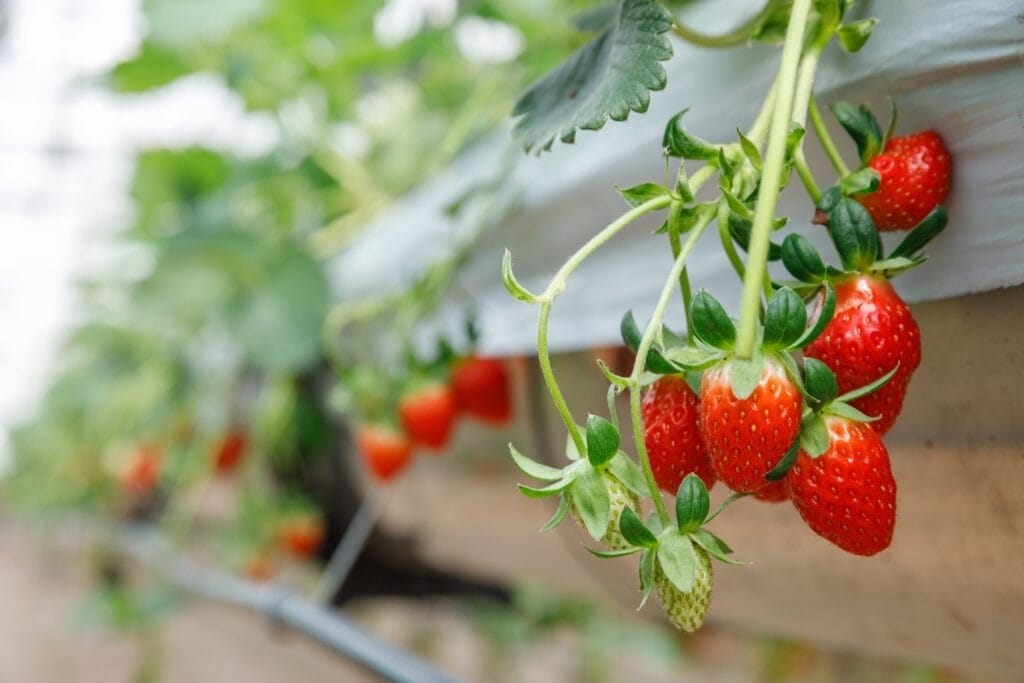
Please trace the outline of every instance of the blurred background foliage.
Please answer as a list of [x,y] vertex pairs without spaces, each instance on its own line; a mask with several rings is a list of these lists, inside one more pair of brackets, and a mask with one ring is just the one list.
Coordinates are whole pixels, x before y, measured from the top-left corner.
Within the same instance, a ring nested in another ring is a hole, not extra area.
[[[112,520],[153,512],[125,493],[125,482],[154,470],[163,502],[172,504],[211,477],[210,451],[226,431],[244,424],[252,456],[243,465],[240,507],[278,508],[278,514],[245,513],[234,534],[258,548],[270,535],[274,520],[301,503],[298,492],[271,480],[265,465],[319,449],[301,449],[298,442],[324,436],[323,416],[302,402],[299,380],[332,358],[323,341],[324,321],[332,307],[346,306],[330,288],[324,266],[381,210],[501,124],[520,89],[587,39],[569,19],[589,4],[584,0],[391,0],[385,3],[365,0],[147,0],[140,4],[143,38],[136,54],[111,69],[100,85],[128,98],[198,77],[215,79],[240,98],[248,112],[272,122],[271,145],[250,152],[195,147],[139,150],[131,192],[135,217],[116,234],[120,266],[82,285],[79,324],[66,343],[38,414],[11,434],[13,465],[2,494],[25,509],[46,514],[89,511]],[[425,308],[444,294],[448,271],[415,284],[431,293],[388,299],[386,308]],[[334,375],[374,384],[373,372],[350,366]]]

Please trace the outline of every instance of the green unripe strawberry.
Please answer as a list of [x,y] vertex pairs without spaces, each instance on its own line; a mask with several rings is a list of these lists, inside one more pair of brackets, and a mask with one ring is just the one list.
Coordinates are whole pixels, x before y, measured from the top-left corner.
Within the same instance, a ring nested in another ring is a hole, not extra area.
[[[628,506],[635,512],[639,513],[640,508],[638,496],[631,491],[616,477],[609,472],[605,472],[603,477],[610,501],[609,524],[607,532],[599,541],[610,550],[620,550],[632,547],[625,539],[619,530],[618,521],[623,509]],[[580,527],[586,531],[582,518],[570,493],[570,513]]]
[[661,601],[665,614],[676,627],[686,632],[694,632],[701,626],[709,608],[713,585],[713,571],[710,557],[703,549],[695,546],[697,562],[694,587],[688,594],[680,591],[668,578],[661,569],[660,564],[656,566],[654,574],[654,588]]

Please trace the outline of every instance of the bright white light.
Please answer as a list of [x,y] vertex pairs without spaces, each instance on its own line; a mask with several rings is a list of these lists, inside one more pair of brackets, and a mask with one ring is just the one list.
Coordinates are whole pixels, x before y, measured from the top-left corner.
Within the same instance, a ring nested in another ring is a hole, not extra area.
[[363,160],[369,153],[372,145],[372,141],[366,131],[357,124],[350,122],[342,122],[332,126],[328,133],[328,144],[342,155],[355,160]]
[[510,61],[519,56],[524,48],[525,40],[523,34],[515,27],[503,22],[486,19],[476,16],[468,16],[459,20],[454,30],[455,40],[458,48],[465,58],[471,62],[482,64],[498,64]]
[[374,36],[382,46],[391,47],[398,45],[416,35],[427,25],[436,28],[447,26],[453,21],[457,8],[457,0],[389,0],[385,6],[377,12],[374,18]]

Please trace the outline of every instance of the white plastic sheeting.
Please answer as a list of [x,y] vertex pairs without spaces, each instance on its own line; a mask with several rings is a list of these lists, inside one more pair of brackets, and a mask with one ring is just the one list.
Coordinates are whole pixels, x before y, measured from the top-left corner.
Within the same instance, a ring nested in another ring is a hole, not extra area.
[[[541,291],[557,267],[590,236],[627,208],[612,188],[665,178],[660,148],[663,125],[671,115],[688,106],[687,128],[712,141],[732,141],[737,126],[748,126],[777,67],[778,50],[759,45],[722,50],[703,49],[676,41],[667,90],[653,95],[649,112],[594,132],[580,132],[575,145],[559,145],[539,158],[515,153],[498,207],[475,203],[453,219],[444,209],[472,186],[499,174],[512,145],[507,129],[462,157],[450,170],[401,201],[331,265],[337,295],[356,298],[407,282],[483,222],[488,226],[460,277],[460,287],[475,299],[483,330],[482,349],[495,355],[528,352],[534,347],[536,308],[512,300],[502,287],[499,265],[504,248],[512,250],[517,278],[532,291]],[[909,301],[923,301],[1024,283],[1024,3],[1017,0],[976,0],[947,3],[909,0],[858,3],[857,14],[881,19],[873,37],[861,54],[847,55],[834,46],[825,54],[816,83],[816,95],[824,104],[841,98],[871,106],[885,126],[889,98],[895,98],[900,110],[898,133],[933,127],[945,139],[954,159],[953,190],[947,204],[951,225],[929,248],[929,263],[898,278],[896,287]],[[661,217],[633,225],[582,266],[556,304],[551,320],[550,343],[554,350],[571,350],[616,342],[621,314],[632,307],[641,321],[648,315],[672,263],[664,237],[649,234]],[[707,288],[736,312],[741,288],[711,230],[690,258],[693,286]],[[690,7],[682,19],[703,30],[727,29],[758,9],[759,1],[705,0]],[[813,209],[795,177],[778,210],[830,255],[822,230],[806,223]],[[830,184],[835,176],[811,133],[806,146],[811,166],[822,185]],[[850,163],[855,160],[852,144],[844,145],[845,133],[833,131]],[[677,300],[667,320],[681,328],[682,310]]]

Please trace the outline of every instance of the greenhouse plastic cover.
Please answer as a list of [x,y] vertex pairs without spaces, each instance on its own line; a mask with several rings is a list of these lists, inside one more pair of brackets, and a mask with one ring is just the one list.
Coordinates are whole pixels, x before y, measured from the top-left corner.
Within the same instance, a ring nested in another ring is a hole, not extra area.
[[[402,286],[484,228],[459,276],[459,289],[471,298],[482,328],[482,351],[495,354],[524,354],[534,350],[537,308],[512,299],[502,286],[499,264],[505,247],[513,254],[516,277],[531,291],[542,292],[558,266],[593,234],[628,208],[613,188],[666,178],[660,142],[666,120],[687,106],[686,128],[709,140],[733,141],[737,126],[748,127],[777,68],[778,48],[756,45],[713,51],[674,40],[675,56],[667,63],[668,87],[653,94],[649,110],[596,132],[580,132],[574,145],[557,144],[542,156],[526,156],[511,139],[509,127],[470,150],[445,172],[398,202],[331,265],[335,294],[347,300]],[[825,104],[839,99],[868,104],[886,126],[890,98],[899,106],[898,134],[931,127],[944,138],[954,159],[953,188],[947,204],[951,224],[928,249],[928,263],[897,278],[896,287],[911,303],[1021,284],[1024,280],[1024,3],[1014,0],[980,0],[938,3],[927,0],[888,1],[858,2],[853,17],[876,16],[880,21],[871,40],[859,54],[846,55],[833,44],[824,56],[815,85],[816,97]],[[672,262],[664,237],[650,235],[662,218],[652,217],[626,229],[576,271],[552,312],[549,341],[554,350],[571,350],[618,343],[619,320],[628,308],[642,321],[649,315]],[[710,289],[735,315],[741,288],[713,234],[703,237],[688,263],[693,286]],[[680,16],[688,25],[712,32],[736,25],[759,9],[759,2],[706,0],[690,5]],[[777,209],[836,262],[822,229],[808,224],[811,208],[801,185],[793,181]],[[812,134],[805,145],[811,166],[822,185],[830,184],[835,175]],[[841,129],[831,127],[849,163],[856,158]],[[674,327],[683,327],[678,296],[666,318]],[[453,215],[448,209],[457,201],[463,209]],[[453,321],[462,311],[455,305],[449,311]]]

